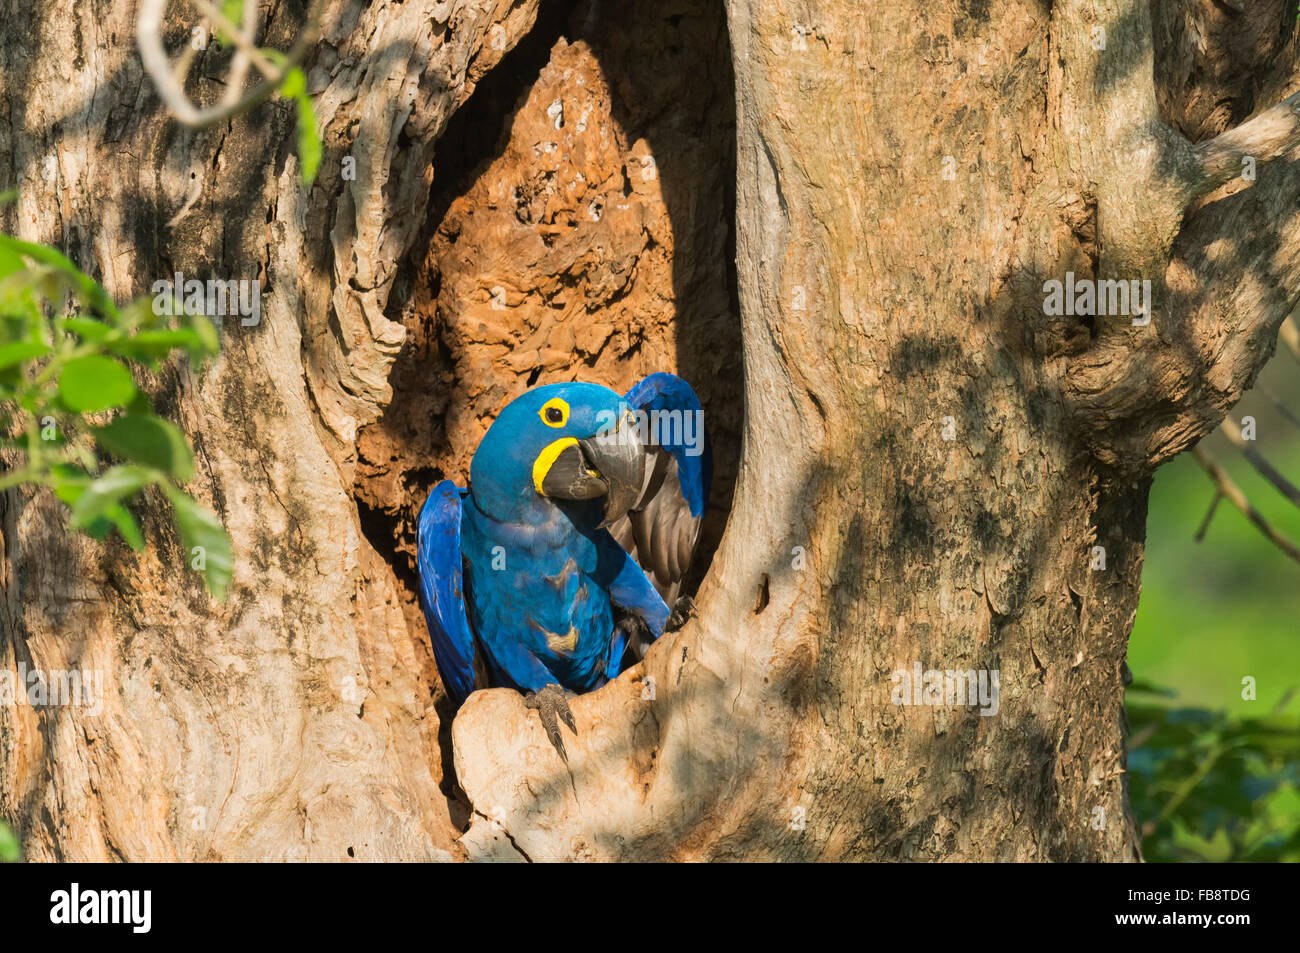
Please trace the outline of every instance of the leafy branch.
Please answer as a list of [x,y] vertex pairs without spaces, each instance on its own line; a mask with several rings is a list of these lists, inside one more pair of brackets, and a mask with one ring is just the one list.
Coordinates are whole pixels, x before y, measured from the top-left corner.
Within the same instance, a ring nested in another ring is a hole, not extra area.
[[1138,683],[1130,687],[1125,709],[1133,734],[1127,746],[1133,808],[1141,823],[1145,859],[1155,861],[1300,861],[1300,768],[1294,756],[1300,745],[1300,721],[1287,711],[1295,693],[1289,693],[1268,712],[1253,718],[1233,717],[1224,712],[1169,706],[1169,691]]
[[202,314],[188,314],[178,301],[168,314],[157,314],[147,298],[119,310],[105,289],[53,248],[0,234],[0,461],[0,492],[23,484],[47,487],[70,508],[70,527],[102,540],[114,529],[136,551],[145,547],[144,537],[128,505],[149,487],[156,487],[168,497],[192,568],[202,572],[209,592],[222,599],[234,569],[231,543],[220,522],[180,488],[193,477],[194,459],[185,436],[174,424],[155,414],[147,396],[137,388],[130,366],[155,369],[180,350],[197,366],[218,351],[216,327]]
[[[226,0],[219,6],[205,0],[195,0],[195,5],[213,26],[217,38],[236,49],[222,100],[202,109],[193,103],[183,89],[197,49],[191,43],[173,64],[163,45],[162,34],[167,0],[142,0],[137,20],[137,40],[143,65],[171,114],[190,128],[205,128],[242,114],[275,94],[295,102],[301,181],[308,186],[314,181],[321,160],[322,144],[301,63],[312,49],[319,32],[323,0],[311,0],[305,24],[288,53],[255,45],[257,0]],[[246,92],[244,88],[250,65],[262,75],[262,80]]]

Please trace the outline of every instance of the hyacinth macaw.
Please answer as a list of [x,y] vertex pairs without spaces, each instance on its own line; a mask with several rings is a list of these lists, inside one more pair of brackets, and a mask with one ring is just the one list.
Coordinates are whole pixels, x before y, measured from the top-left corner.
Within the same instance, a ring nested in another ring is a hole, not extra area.
[[711,479],[711,456],[697,395],[682,378],[659,372],[646,377],[623,396],[603,386],[577,382],[531,388],[502,409],[472,457],[468,490],[446,480],[435,486],[421,512],[418,531],[420,594],[440,677],[458,705],[477,687],[506,686],[524,693],[562,759],[568,761],[557,724],[561,720],[577,733],[564,693],[593,691],[617,674],[649,642],[684,622],[692,606],[678,596],[694,552]]

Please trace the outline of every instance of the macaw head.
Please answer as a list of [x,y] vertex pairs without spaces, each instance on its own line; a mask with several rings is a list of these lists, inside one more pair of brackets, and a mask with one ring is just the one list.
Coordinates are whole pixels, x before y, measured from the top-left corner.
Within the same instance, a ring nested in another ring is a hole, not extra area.
[[504,407],[479,445],[471,463],[470,488],[475,501],[486,514],[501,521],[517,521],[535,512],[542,501],[557,503],[603,499],[603,526],[636,507],[647,483],[646,451],[635,416],[623,397],[608,388],[595,384],[574,382],[540,386],[527,391]]

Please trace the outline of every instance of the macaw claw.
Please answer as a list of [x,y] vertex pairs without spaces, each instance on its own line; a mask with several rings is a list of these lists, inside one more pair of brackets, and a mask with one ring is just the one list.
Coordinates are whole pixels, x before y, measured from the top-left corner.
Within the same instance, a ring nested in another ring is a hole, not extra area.
[[538,710],[540,719],[549,739],[564,763],[567,765],[567,755],[557,723],[562,720],[576,736],[577,732],[576,724],[563,690],[558,684],[547,684],[540,691],[527,693],[524,699],[525,707]]
[[670,633],[682,628],[689,619],[697,614],[696,607],[692,598],[688,596],[682,596],[676,600],[664,627],[664,633]]

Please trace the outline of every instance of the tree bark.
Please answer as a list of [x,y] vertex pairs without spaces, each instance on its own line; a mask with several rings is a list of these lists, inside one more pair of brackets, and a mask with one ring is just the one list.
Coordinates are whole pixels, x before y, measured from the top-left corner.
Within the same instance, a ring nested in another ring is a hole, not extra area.
[[[403,341],[398,273],[424,225],[435,141],[478,81],[530,29],[538,3],[487,0],[461,3],[331,3],[308,74],[327,155],[314,187],[300,187],[290,107],[270,105],[203,133],[184,130],[164,114],[135,53],[133,4],[7,4],[6,19],[32,21],[0,39],[0,170],[22,193],[5,229],[64,249],[121,301],[148,294],[152,281],[171,276],[260,280],[263,317],[255,328],[225,318],[220,360],[203,374],[176,365],[151,383],[155,397],[188,431],[199,462],[195,491],[221,518],[236,543],[237,565],[229,602],[211,604],[175,537],[163,501],[151,499],[141,515],[153,546],[142,555],[68,534],[64,509],[45,494],[9,493],[3,501],[3,613],[0,667],[102,672],[104,710],[0,706],[0,813],[14,821],[28,859],[447,859],[457,854],[438,752],[433,670],[424,639],[407,629],[392,570],[365,539],[351,491],[357,429],[375,418],[391,396],[386,376]],[[230,54],[212,46],[199,57],[189,92],[199,102],[216,99]],[[287,49],[305,17],[301,4],[279,5],[258,42]],[[182,7],[169,18],[171,49],[179,49],[199,20]],[[347,156],[355,159],[356,178],[343,177]]]
[[[622,116],[613,144],[563,138],[611,183],[645,155],[636,129],[657,130],[666,155],[688,156],[651,196],[626,191],[645,231],[568,222],[636,277],[613,283],[571,243],[511,272],[535,235],[496,213],[493,185],[527,162],[529,140],[508,136],[439,208],[436,142],[480,80],[534,25],[537,2],[429,3],[331,3],[309,72],[327,148],[321,178],[309,191],[298,186],[289,112],[271,105],[207,133],[184,133],[164,118],[130,47],[131,12],[40,3],[30,32],[0,37],[0,164],[24,190],[5,228],[62,247],[124,300],[170,272],[263,280],[263,324],[224,327],[222,359],[203,374],[178,365],[151,386],[192,437],[202,467],[195,485],[231,530],[238,560],[230,602],[210,604],[155,499],[142,512],[153,546],[142,555],[68,535],[60,506],[40,493],[0,497],[0,666],[104,671],[104,712],[0,706],[0,806],[32,859],[817,859],[1132,860],[1140,853],[1125,790],[1122,695],[1127,638],[1137,606],[1151,472],[1216,425],[1268,358],[1279,323],[1297,302],[1300,173],[1278,114],[1230,138],[1212,138],[1295,91],[1272,27],[1262,94],[1217,125],[1167,63],[1198,3],[1133,0],[727,3],[735,109],[735,243],[745,394],[734,502],[691,621],[613,683],[571,702],[579,726],[565,768],[517,692],[474,693],[440,743],[439,689],[411,594],[410,517],[433,473],[459,478],[492,403],[531,383],[532,366],[512,352],[522,335],[549,373],[631,379],[653,354],[687,372],[686,325],[726,334],[726,296],[698,305],[714,266],[726,242],[689,216],[714,166],[699,157],[729,120]],[[1153,321],[1045,314],[1044,281],[1078,277],[1153,281]],[[996,672],[998,706],[894,703],[894,672],[922,670]],[[594,321],[612,307],[662,317],[604,347],[552,315],[548,268],[585,296]],[[583,75],[593,54],[613,89],[643,63],[615,42],[612,19],[584,46],[557,43],[548,60]],[[1223,184],[1223,158],[1259,142],[1259,181]],[[638,17],[697,20],[700,49],[710,48],[707,4],[681,3]],[[509,271],[510,326],[496,327],[488,303],[495,277]],[[278,8],[262,42],[287,47],[302,11]],[[705,381],[710,418],[730,430],[726,388]],[[516,130],[537,128],[541,94],[510,106]],[[403,444],[412,432],[438,449],[432,464]],[[538,88],[576,96],[554,69]],[[434,385],[447,394],[407,406],[404,397]],[[437,438],[410,422],[443,413]],[[657,250],[672,232],[671,280]],[[356,156],[357,179],[341,178],[342,155]],[[409,262],[428,240],[425,272]],[[721,357],[700,374],[727,376]],[[597,112],[619,96],[596,90]],[[40,177],[52,153],[58,182]]]

